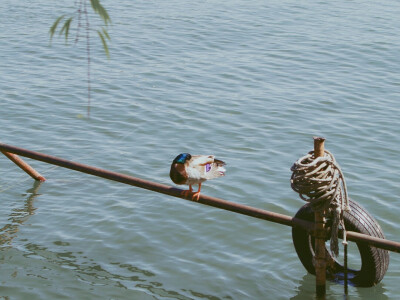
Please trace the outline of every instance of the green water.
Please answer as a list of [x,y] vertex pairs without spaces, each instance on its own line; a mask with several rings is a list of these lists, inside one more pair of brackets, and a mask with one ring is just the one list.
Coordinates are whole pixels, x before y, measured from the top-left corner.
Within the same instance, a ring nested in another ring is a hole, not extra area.
[[[110,49],[111,57],[107,61],[96,33],[92,32],[92,86],[91,117],[87,119],[86,46],[84,38],[75,45],[72,37],[67,47],[62,38],[55,37],[50,47],[48,31],[57,16],[74,11],[74,1],[34,2],[2,0],[0,7],[0,141],[9,144],[169,185],[169,165],[178,153],[213,154],[227,162],[227,176],[203,184],[204,194],[292,216],[304,203],[290,188],[290,165],[312,148],[312,135],[327,137],[326,148],[332,152],[343,169],[351,198],[362,204],[379,222],[388,239],[399,241],[400,189],[398,183],[400,162],[397,149],[400,145],[399,112],[400,62],[399,3],[395,1],[338,1],[334,2],[264,1],[102,1],[112,18]],[[132,187],[34,161],[28,161],[48,179],[39,186],[5,157],[0,157],[0,298],[17,299],[314,299],[315,277],[307,273],[298,259],[292,244],[290,228]],[[349,299],[397,299],[399,292],[400,256],[393,252],[388,271],[382,282],[371,288],[349,287]],[[343,299],[343,286],[328,282],[327,299]]]

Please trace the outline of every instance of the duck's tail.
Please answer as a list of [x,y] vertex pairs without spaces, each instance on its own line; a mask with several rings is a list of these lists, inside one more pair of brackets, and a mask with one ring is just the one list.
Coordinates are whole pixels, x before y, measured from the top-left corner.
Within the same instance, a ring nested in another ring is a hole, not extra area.
[[226,171],[225,167],[226,163],[220,160],[216,159],[214,159],[214,162],[210,164],[206,164],[205,167],[206,174],[205,174],[207,179],[211,179],[219,177],[224,176]]

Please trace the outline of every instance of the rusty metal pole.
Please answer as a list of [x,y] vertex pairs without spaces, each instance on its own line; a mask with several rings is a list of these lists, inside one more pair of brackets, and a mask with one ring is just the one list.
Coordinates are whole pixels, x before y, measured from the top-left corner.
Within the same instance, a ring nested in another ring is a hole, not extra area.
[[[325,238],[326,234],[325,229],[325,219],[324,215],[325,211],[321,211],[319,212],[315,212],[315,260],[316,282],[316,291],[317,297],[324,297],[326,293],[326,268],[325,245]],[[324,156],[324,146],[325,138],[321,137],[314,137],[314,156],[316,160],[316,158]]]
[[41,174],[34,169],[28,164],[19,157],[18,155],[4,151],[0,151],[18,166],[34,179],[42,182],[46,180]]
[[[118,173],[79,163],[70,161],[60,158],[1,143],[0,144],[0,151],[15,154],[46,163],[88,174],[102,178],[125,184],[180,198],[189,201],[193,200],[185,199],[182,195],[182,189],[176,188],[158,183],[145,180],[124,174]],[[198,203],[256,218],[284,225],[293,227],[297,226],[304,229],[311,235],[315,236],[315,223],[281,214],[260,209],[237,203],[232,202],[218,198],[200,194]],[[376,247],[390,251],[400,253],[400,242],[396,242],[351,231],[347,231],[347,240],[352,241],[357,243],[362,242],[367,243]],[[343,239],[343,232],[339,230],[339,237]]]

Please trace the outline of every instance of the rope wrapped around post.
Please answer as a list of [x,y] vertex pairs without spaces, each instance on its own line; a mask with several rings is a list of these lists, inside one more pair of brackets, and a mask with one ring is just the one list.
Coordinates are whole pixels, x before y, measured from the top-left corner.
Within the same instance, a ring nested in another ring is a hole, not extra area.
[[310,203],[313,211],[325,211],[332,216],[332,223],[330,247],[331,251],[334,256],[338,256],[339,252],[338,241],[338,233],[340,225],[343,230],[344,243],[346,243],[346,235],[342,216],[344,211],[350,211],[345,180],[342,172],[334,157],[329,151],[325,150],[323,156],[315,158],[314,151],[310,152],[296,161],[291,168],[292,173],[291,180],[291,188],[299,194],[301,199]]

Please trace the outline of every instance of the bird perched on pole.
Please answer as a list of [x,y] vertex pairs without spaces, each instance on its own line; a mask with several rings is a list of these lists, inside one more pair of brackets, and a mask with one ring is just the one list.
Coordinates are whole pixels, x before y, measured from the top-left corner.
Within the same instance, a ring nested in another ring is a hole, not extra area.
[[[225,175],[226,169],[224,168],[225,162],[217,159],[212,155],[192,155],[188,153],[181,153],[172,161],[170,172],[170,178],[175,184],[182,185],[180,184],[189,185],[189,190],[182,191],[182,195],[186,198],[191,195],[193,201],[198,201],[200,196],[201,185],[204,181],[220,177]],[[197,184],[199,185],[198,191],[193,193],[192,185]]]

